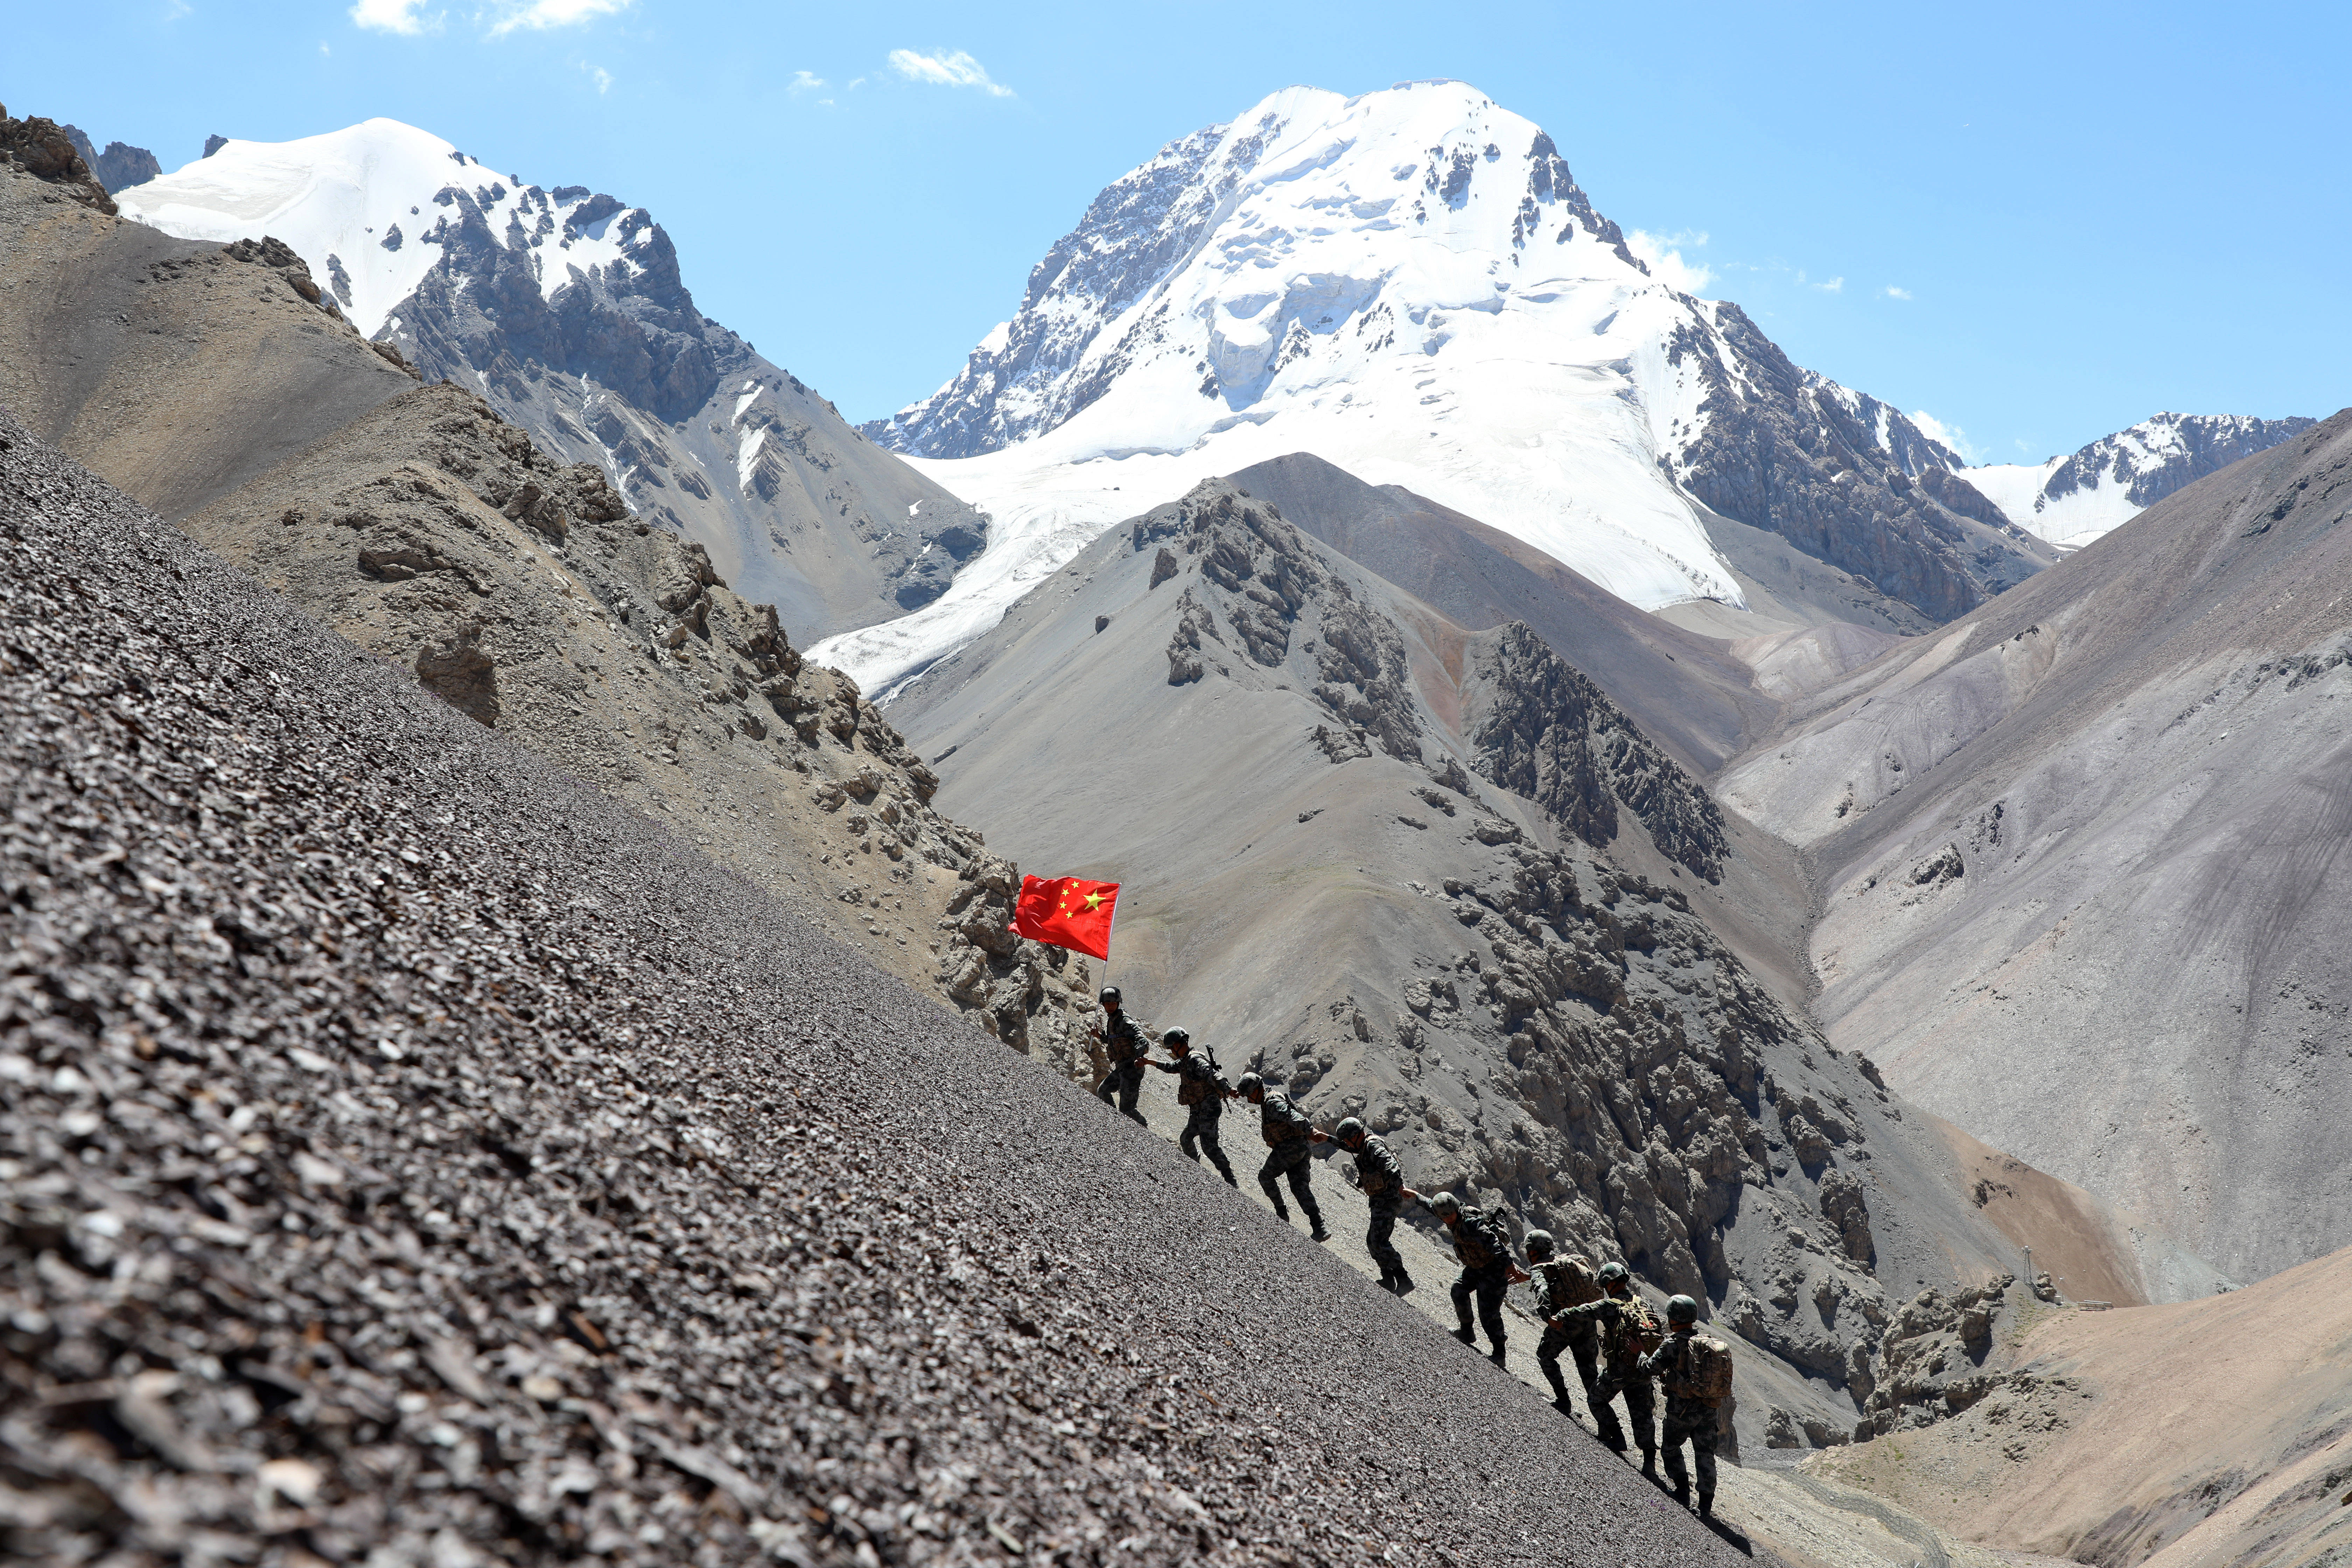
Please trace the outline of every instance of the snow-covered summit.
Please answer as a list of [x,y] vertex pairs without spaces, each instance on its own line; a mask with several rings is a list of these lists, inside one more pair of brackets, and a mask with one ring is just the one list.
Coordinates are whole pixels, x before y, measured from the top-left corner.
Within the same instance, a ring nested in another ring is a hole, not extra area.
[[2285,441],[2315,423],[2305,416],[2270,420],[2243,416],[2193,416],[2167,412],[2084,446],[2071,456],[2054,456],[2034,465],[1990,465],[1962,469],[1962,477],[1993,501],[2016,523],[2064,548],[2080,548],[2181,488],[2231,463]]
[[634,251],[652,241],[652,223],[644,213],[575,185],[550,191],[494,172],[437,136],[393,120],[378,117],[343,130],[280,143],[229,140],[214,153],[124,192],[117,200],[124,215],[184,238],[227,241],[271,235],[294,247],[363,334],[373,336],[437,262],[465,203],[478,210],[493,230],[531,250],[541,290],[549,297],[580,273],[617,266],[630,273],[643,268]]
[[[1702,510],[1753,494],[1756,526],[1834,536],[1838,527],[1769,514],[1786,489],[1755,468],[1783,461],[1855,470],[1868,484],[1818,495],[1830,512],[1884,513],[1899,531],[1940,503],[1882,483],[1927,443],[1902,416],[1787,364],[1735,307],[1695,300],[1654,279],[1589,200],[1545,132],[1462,82],[1420,82],[1352,98],[1305,87],[1276,92],[1234,121],[1182,138],[1106,189],[1034,271],[1018,313],[975,349],[963,371],[930,397],[865,429],[994,515],[991,553],[920,617],[872,629],[825,649],[870,682],[904,672],[993,622],[1000,596],[1036,580],[1108,525],[1214,476],[1306,450],[1376,484],[1398,483],[1524,539],[1646,608],[1704,597],[1743,605],[1744,587],[1712,540]],[[1885,574],[1921,575],[1924,614],[1956,615],[1982,593],[1965,565],[1940,560],[1932,572],[1906,560],[1850,566],[1899,596]],[[1942,519],[1902,549],[1934,553]],[[1981,526],[2008,531],[1998,512],[1974,497]]]

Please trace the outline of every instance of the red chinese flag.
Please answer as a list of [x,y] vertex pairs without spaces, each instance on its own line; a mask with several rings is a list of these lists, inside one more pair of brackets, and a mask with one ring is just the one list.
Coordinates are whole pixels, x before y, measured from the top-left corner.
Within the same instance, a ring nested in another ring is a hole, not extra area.
[[1024,875],[1010,931],[1024,938],[1076,951],[1107,962],[1119,883],[1086,880],[1076,877],[1049,879]]

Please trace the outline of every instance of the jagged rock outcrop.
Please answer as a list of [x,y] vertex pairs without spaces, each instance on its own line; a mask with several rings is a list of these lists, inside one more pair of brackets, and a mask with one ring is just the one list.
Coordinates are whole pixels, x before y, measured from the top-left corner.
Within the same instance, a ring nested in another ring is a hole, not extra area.
[[1589,844],[1604,848],[1617,838],[1620,805],[1642,823],[1661,852],[1711,882],[1718,881],[1728,849],[1721,811],[1709,794],[1654,742],[1585,676],[1559,657],[1526,625],[1515,621],[1472,645],[1466,685],[1465,733],[1475,750],[1475,765],[1481,777],[1537,803],[1554,821]]
[[60,189],[73,200],[110,216],[118,212],[117,205],[77,147],[68,129],[42,116],[13,120],[0,105],[0,166],[13,167]]
[[335,302],[323,294],[302,258],[282,241],[266,236],[259,239],[238,240],[223,248],[223,254],[235,260],[257,265],[282,276],[293,291],[306,301],[340,319],[341,313]]
[[152,152],[117,141],[109,143],[102,153],[94,147],[89,137],[70,123],[61,128],[104,189],[110,195],[156,177],[162,173],[160,163]]
[[[1132,552],[1154,552],[1150,588],[1185,570],[1176,552],[1190,559],[1200,581],[1181,590],[1178,626],[1169,645],[1170,685],[1200,679],[1204,637],[1265,668],[1279,668],[1294,663],[1294,630],[1313,629],[1295,641],[1314,696],[1334,721],[1318,740],[1335,762],[1379,749],[1391,757],[1420,761],[1423,724],[1411,695],[1403,639],[1389,619],[1360,603],[1345,579],[1324,566],[1312,542],[1271,508],[1225,480],[1212,480],[1133,521],[1126,533]],[[1218,633],[1213,606],[1222,606],[1231,640]]]

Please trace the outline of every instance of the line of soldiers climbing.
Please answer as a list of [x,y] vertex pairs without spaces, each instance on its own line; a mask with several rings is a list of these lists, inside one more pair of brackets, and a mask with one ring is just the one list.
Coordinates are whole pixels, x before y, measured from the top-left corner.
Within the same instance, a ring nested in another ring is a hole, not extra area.
[[[1532,1229],[1525,1239],[1530,1272],[1517,1264],[1503,1219],[1492,1211],[1468,1209],[1449,1191],[1423,1196],[1406,1184],[1397,1154],[1356,1116],[1344,1117],[1328,1133],[1315,1128],[1307,1113],[1253,1070],[1228,1084],[1212,1053],[1195,1053],[1188,1029],[1171,1026],[1161,1036],[1171,1061],[1153,1060],[1142,1032],[1125,1014],[1118,986],[1099,993],[1105,1017],[1097,1033],[1110,1064],[1096,1093],[1138,1124],[1149,1126],[1137,1104],[1147,1067],[1177,1077],[1177,1102],[1189,1110],[1179,1148],[1197,1163],[1205,1158],[1229,1185],[1239,1185],[1218,1136],[1223,1100],[1239,1098],[1258,1108],[1267,1154],[1257,1179],[1279,1218],[1290,1219],[1281,1188],[1286,1180],[1318,1243],[1329,1237],[1309,1183],[1314,1145],[1329,1141],[1349,1154],[1371,1214],[1365,1246],[1381,1272],[1381,1287],[1401,1297],[1417,1289],[1392,1241],[1404,1205],[1420,1201],[1443,1222],[1462,1268],[1450,1291],[1460,1321],[1454,1336],[1473,1347],[1483,1325],[1495,1365],[1506,1366],[1505,1299],[1511,1284],[1532,1283],[1537,1315],[1546,1327],[1535,1353],[1561,1414],[1573,1415],[1574,1406],[1559,1361],[1570,1354],[1601,1443],[1622,1457],[1627,1452],[1629,1426],[1643,1476],[1657,1482],[1659,1448],[1664,1448],[1665,1477],[1679,1504],[1692,1506],[1691,1479],[1681,1448],[1690,1447],[1699,1517],[1712,1519],[1719,1408],[1731,1389],[1733,1368],[1729,1346],[1699,1331],[1697,1302],[1685,1294],[1670,1298],[1664,1325],[1634,1289],[1625,1265],[1560,1252],[1549,1232]],[[1654,1378],[1666,1394],[1663,1429],[1656,1425]]]

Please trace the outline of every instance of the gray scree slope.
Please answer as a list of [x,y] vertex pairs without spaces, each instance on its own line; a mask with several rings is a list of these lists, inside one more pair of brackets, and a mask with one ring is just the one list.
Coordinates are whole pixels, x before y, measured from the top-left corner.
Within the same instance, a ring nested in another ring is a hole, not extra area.
[[15,568],[0,586],[0,793],[8,965],[0,990],[0,1374],[11,1549],[37,1556],[259,1554],[266,1538],[340,1560],[556,1561],[983,1562],[1130,1556],[1146,1562],[1517,1562],[1528,1550],[1686,1565],[1731,1560],[1715,1538],[1509,1380],[1061,1080],[942,1014],[656,828],[416,690],[0,417],[0,521]]
[[1806,848],[1821,869],[1827,904],[1812,942],[1830,1037],[1882,1061],[1892,1083],[2001,1148],[2138,1211],[2242,1278],[2263,1275],[2352,1242],[2352,1011],[2343,945],[2352,917],[2340,861],[2352,835],[2344,707],[2352,698],[2345,605],[2352,593],[2352,411],[2194,484],[1950,628],[1904,646],[1813,697],[1784,735],[1730,770],[1720,783],[1727,802]]

